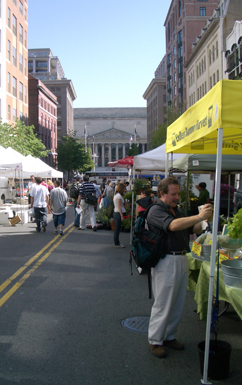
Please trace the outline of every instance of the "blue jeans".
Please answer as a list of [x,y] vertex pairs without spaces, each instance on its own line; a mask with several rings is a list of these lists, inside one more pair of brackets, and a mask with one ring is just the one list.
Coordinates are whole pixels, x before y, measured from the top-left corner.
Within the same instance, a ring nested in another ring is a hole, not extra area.
[[120,244],[119,237],[119,235],[121,227],[121,217],[119,212],[115,212],[114,211],[113,216],[115,222],[114,239],[114,243],[116,246]]
[[53,219],[54,225],[57,229],[58,225],[62,225],[64,226],[65,224],[66,212],[63,213],[59,215],[53,214]]
[[79,227],[80,225],[80,214],[79,214],[76,212],[77,200],[76,200],[72,202],[72,204],[74,208],[75,217],[74,221],[74,225],[75,227]]

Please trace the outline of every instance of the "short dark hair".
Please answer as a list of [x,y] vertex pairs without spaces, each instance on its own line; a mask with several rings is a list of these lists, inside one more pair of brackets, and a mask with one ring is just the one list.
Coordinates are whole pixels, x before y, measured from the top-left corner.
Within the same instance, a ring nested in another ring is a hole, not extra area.
[[54,183],[59,187],[61,183],[60,180],[55,180],[55,182]]
[[41,184],[42,180],[42,178],[40,177],[36,177],[35,179],[37,184]]
[[84,175],[83,177],[83,181],[87,182],[88,180],[89,182],[89,176],[88,175]]
[[76,178],[77,182],[79,180],[81,180],[81,176],[79,175],[77,175]]
[[173,177],[169,177],[162,179],[159,183],[157,189],[157,195],[159,199],[161,197],[161,193],[167,194],[168,192],[169,185],[179,185],[178,179]]
[[203,189],[206,189],[206,183],[205,182],[201,182],[200,184],[199,182],[199,187]]

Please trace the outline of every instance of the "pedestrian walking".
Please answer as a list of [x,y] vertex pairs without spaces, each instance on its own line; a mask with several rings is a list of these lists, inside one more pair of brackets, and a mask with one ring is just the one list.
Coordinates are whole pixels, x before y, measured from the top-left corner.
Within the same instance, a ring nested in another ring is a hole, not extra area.
[[84,230],[85,226],[85,217],[88,211],[90,218],[91,224],[93,231],[97,230],[95,214],[94,207],[94,205],[87,203],[85,200],[87,194],[91,194],[95,196],[96,198],[96,192],[95,188],[93,184],[89,182],[89,177],[86,175],[84,175],[83,180],[83,182],[80,187],[77,205],[78,209],[80,206],[80,202],[83,210],[81,213],[80,220],[80,225],[78,229],[79,230]]
[[121,245],[119,238],[119,234],[121,229],[121,225],[124,219],[125,208],[124,207],[124,201],[123,196],[125,195],[126,187],[124,184],[120,183],[116,186],[116,189],[115,194],[113,199],[114,207],[113,217],[115,222],[114,237],[114,243],[117,248],[122,248],[126,247],[122,244]]
[[149,322],[148,339],[150,348],[153,354],[159,358],[163,358],[167,355],[164,347],[177,350],[184,350],[184,344],[176,340],[175,337],[184,306],[187,288],[188,276],[188,262],[186,254],[189,249],[189,237],[191,233],[201,233],[201,222],[204,220],[209,220],[212,215],[212,206],[207,203],[198,215],[187,217],[183,211],[176,206],[179,200],[179,190],[178,179],[171,177],[163,179],[158,185],[157,194],[159,199],[156,205],[152,206],[149,211],[147,218],[149,229],[155,233],[160,234],[160,230],[164,230],[167,236],[166,249],[166,254],[165,258],[159,260],[156,266],[151,270],[154,301]]
[[102,196],[100,187],[97,185],[97,181],[95,180],[92,181],[92,182],[94,186],[96,191],[97,204],[98,205],[94,206],[94,210],[97,211],[98,211],[99,205],[99,198],[101,198],[101,196]]
[[41,231],[41,225],[44,233],[46,231],[47,223],[47,207],[49,199],[49,194],[48,190],[45,186],[41,184],[42,182],[42,178],[40,177],[36,177],[35,179],[36,183],[32,185],[30,194],[31,198],[31,208],[34,207],[35,219],[37,227],[36,226],[36,231],[39,232]]
[[79,193],[79,191],[82,181],[82,179],[80,175],[77,175],[73,181],[72,185],[70,188],[70,196],[72,200],[72,206],[73,204],[75,218],[74,219],[74,225],[75,227],[79,227],[80,225],[80,214],[78,214],[76,210]]
[[54,189],[51,190],[49,204],[49,209],[53,214],[54,229],[54,233],[57,233],[58,229],[58,225],[59,227],[59,234],[63,236],[63,226],[65,225],[66,211],[66,204],[68,201],[68,197],[66,191],[60,187],[61,183],[58,179],[54,183]]

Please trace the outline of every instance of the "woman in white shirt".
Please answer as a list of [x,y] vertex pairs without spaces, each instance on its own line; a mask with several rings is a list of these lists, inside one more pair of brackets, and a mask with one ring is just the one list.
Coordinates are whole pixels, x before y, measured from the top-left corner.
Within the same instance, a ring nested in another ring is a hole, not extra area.
[[123,215],[124,215],[125,212],[124,203],[123,195],[124,196],[126,191],[126,187],[124,184],[120,183],[116,188],[115,194],[113,200],[114,206],[114,210],[113,217],[115,221],[114,239],[114,243],[117,248],[122,248],[126,247],[124,245],[120,243],[119,239],[119,235],[121,227],[121,224],[124,219]]

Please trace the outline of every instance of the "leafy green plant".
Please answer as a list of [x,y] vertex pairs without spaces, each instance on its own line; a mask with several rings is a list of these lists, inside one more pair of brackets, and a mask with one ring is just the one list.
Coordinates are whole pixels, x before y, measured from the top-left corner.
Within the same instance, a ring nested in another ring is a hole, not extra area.
[[141,177],[142,178],[135,178],[133,182],[133,187],[134,195],[136,196],[139,190],[142,190],[143,188],[147,188],[147,189],[151,188],[151,185],[150,181],[146,179]]
[[228,235],[229,237],[234,239],[238,238],[242,238],[242,209],[240,209],[233,217],[231,221],[228,225]]
[[104,225],[108,225],[109,223],[108,213],[108,209],[107,207],[103,207],[97,212],[96,217],[97,222],[102,223]]
[[129,191],[125,193],[124,198],[123,196],[124,201],[128,201],[131,202],[132,200],[132,191]]

